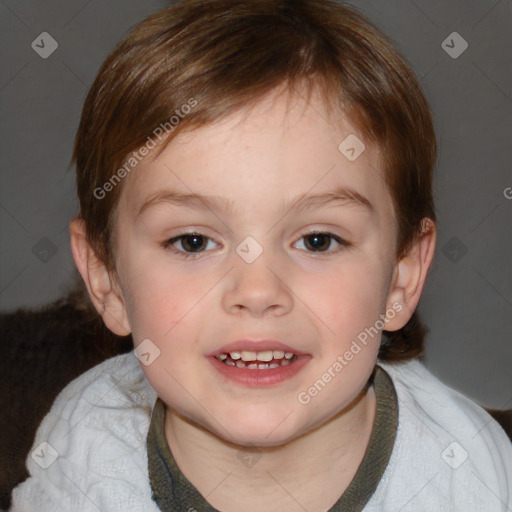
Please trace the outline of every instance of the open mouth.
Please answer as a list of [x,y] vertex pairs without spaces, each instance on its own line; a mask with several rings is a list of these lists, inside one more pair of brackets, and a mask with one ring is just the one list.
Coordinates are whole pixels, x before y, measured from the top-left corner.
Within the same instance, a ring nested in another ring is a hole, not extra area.
[[292,363],[297,359],[297,355],[291,352],[286,352],[279,350],[269,350],[256,352],[242,350],[244,351],[234,351],[225,353],[221,353],[215,358],[229,366],[235,366],[239,368],[244,368],[252,370],[261,370],[277,368],[286,366]]
[[252,388],[260,388],[270,386],[277,386],[297,375],[308,363],[312,359],[312,355],[301,351],[291,346],[276,340],[246,340],[237,340],[208,355],[207,359],[216,371],[223,379]]

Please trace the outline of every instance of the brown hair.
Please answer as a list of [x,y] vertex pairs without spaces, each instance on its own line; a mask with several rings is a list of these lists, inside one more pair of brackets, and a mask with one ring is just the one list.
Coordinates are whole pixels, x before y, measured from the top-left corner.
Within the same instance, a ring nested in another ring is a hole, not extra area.
[[[328,112],[349,117],[365,138],[381,147],[385,162],[385,179],[392,198],[397,219],[396,255],[399,259],[422,232],[422,218],[436,219],[431,188],[436,154],[436,141],[429,107],[416,77],[386,37],[359,13],[332,0],[184,0],[147,18],[120,42],[104,62],[87,96],[75,142],[72,161],[76,164],[77,186],[80,208],[78,216],[85,221],[88,240],[109,271],[115,271],[113,227],[122,186],[121,178],[131,171],[125,164],[142,145],[161,137],[157,127],[169,127],[159,149],[163,150],[178,133],[213,123],[244,107],[254,104],[265,95],[283,85],[291,92],[305,84],[308,100],[313,90],[320,90]],[[425,332],[415,312],[408,324],[398,332],[385,332],[379,357],[383,360],[404,360],[421,354]]]

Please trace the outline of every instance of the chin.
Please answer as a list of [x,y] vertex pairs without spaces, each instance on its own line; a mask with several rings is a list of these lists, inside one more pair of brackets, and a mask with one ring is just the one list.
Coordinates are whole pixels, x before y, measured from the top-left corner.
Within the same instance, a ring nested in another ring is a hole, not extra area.
[[214,432],[217,436],[228,442],[244,447],[267,447],[280,446],[289,443],[307,430],[294,423],[292,425],[286,418],[290,419],[293,413],[288,416],[289,412],[283,415],[281,411],[279,414],[264,414],[256,415],[244,414],[243,417],[231,416],[232,420],[223,424],[226,430],[218,431],[218,425]]

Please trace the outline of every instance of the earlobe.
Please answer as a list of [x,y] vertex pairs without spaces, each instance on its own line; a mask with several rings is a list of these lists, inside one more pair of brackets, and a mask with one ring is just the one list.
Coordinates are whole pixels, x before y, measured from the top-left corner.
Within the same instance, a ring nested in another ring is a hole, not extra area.
[[69,223],[70,241],[72,254],[77,267],[87,288],[90,297],[96,309],[102,317],[105,324],[111,331],[120,336],[130,335],[131,329],[127,315],[125,304],[121,293],[116,290],[115,284],[104,263],[100,260],[87,240],[84,221],[76,217]]
[[436,239],[436,225],[431,219],[424,219],[422,235],[412,246],[407,253],[396,265],[393,281],[387,303],[387,310],[398,309],[397,304],[401,305],[400,312],[386,322],[386,330],[395,331],[403,327],[408,321],[414,312],[420,300],[428,272],[434,256]]

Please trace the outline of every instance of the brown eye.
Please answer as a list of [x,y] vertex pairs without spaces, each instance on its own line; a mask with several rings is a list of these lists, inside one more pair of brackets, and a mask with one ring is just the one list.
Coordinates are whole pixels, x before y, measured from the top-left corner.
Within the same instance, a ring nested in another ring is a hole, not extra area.
[[302,242],[306,251],[308,252],[325,253],[331,253],[335,252],[336,246],[332,247],[333,242],[339,246],[344,247],[348,247],[350,244],[334,234],[326,232],[311,232],[303,235],[297,243]]
[[216,244],[213,240],[206,236],[198,233],[185,233],[165,241],[161,244],[165,250],[169,250],[184,258],[191,258],[200,257],[208,252],[208,247],[211,251],[212,246],[207,244],[213,244],[214,249]]
[[180,237],[182,246],[185,251],[190,252],[199,252],[203,250],[207,243],[207,238],[201,235],[191,234]]
[[307,248],[312,250],[322,252],[326,251],[330,246],[332,237],[327,234],[319,233],[313,233],[315,234],[307,235],[305,238],[306,243],[305,244]]

